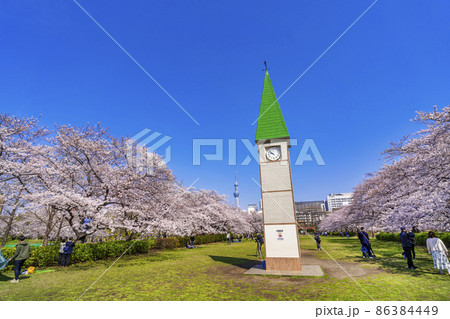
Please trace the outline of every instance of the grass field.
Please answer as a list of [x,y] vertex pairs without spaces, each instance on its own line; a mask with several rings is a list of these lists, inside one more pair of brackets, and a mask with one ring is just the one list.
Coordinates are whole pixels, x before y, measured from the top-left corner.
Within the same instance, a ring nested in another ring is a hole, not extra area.
[[[302,255],[305,261],[321,265],[326,273],[326,277],[301,277],[249,276],[242,274],[257,261],[254,242],[245,241],[228,246],[224,243],[208,244],[192,250],[182,249],[150,253],[145,255],[124,257],[117,262],[79,300],[371,300],[370,296],[377,300],[450,300],[450,275],[440,275],[433,267],[432,259],[422,247],[417,248],[417,258],[414,263],[420,268],[414,271],[406,269],[406,261],[402,258],[400,245],[392,242],[378,242],[373,239],[373,245],[377,258],[373,260],[361,259],[359,240],[352,238],[323,238],[322,246],[357,280],[359,286],[343,272],[325,252],[315,250],[315,242],[307,237],[301,237]],[[0,273],[0,300],[77,300],[93,282],[107,270],[114,260],[109,260],[94,263],[84,263],[71,266],[67,269],[52,267],[45,269],[54,271],[35,274],[23,277],[17,285],[9,283],[13,275],[12,270]]]

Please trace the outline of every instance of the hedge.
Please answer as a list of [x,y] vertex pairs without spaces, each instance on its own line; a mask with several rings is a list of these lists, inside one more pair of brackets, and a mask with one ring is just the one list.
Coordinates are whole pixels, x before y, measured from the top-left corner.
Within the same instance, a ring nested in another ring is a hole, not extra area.
[[[110,258],[116,258],[120,256],[126,251],[125,255],[134,255],[146,253],[152,248],[162,250],[167,249],[171,249],[179,247],[184,247],[190,240],[190,236],[180,237],[176,236],[167,238],[131,241],[111,241],[96,243],[76,244],[72,254],[71,263],[76,263],[100,260]],[[43,247],[31,247],[30,256],[25,262],[24,267],[34,266],[40,267],[57,265],[59,250],[59,243]],[[210,235],[201,235],[195,236],[195,245],[204,244],[226,240],[226,234],[212,234]],[[15,247],[11,248],[2,248],[1,252],[6,259],[12,257],[15,251]],[[9,265],[7,268],[11,269],[13,265]]]
[[[81,244],[76,244],[72,254],[71,263],[76,263],[89,261],[93,261],[110,258],[120,257],[125,250],[127,255],[131,255],[145,253],[151,248],[150,241],[108,241],[108,242]],[[24,265],[26,267],[33,266],[37,267],[57,265],[59,250],[59,245],[51,245],[53,246],[37,247],[31,247],[30,256],[26,261]],[[3,248],[1,251],[4,257],[8,258],[12,257],[15,251],[15,248]],[[132,244],[134,245],[130,248],[129,248]]]
[[[337,231],[331,232],[328,231],[327,234],[327,236],[333,236],[342,237],[340,230],[338,233]],[[352,231],[348,231],[349,237],[352,237],[357,236],[357,232]],[[346,232],[344,231],[342,233],[344,238],[345,236],[346,238]],[[320,236],[322,236],[322,231],[318,231]],[[309,229],[308,232],[309,234]]]
[[[381,232],[377,234],[376,235],[377,240],[385,241],[389,241],[400,242],[399,235],[399,233],[387,233]],[[420,233],[416,233],[415,235],[416,245],[426,246],[426,240],[428,237],[428,232],[424,232]],[[440,233],[436,232],[436,237],[440,238],[444,243],[447,247],[450,247],[450,233]]]
[[162,250],[169,249],[173,249],[179,247],[180,247],[180,243],[178,239],[179,238],[172,237],[168,237],[170,238],[161,238],[156,240],[155,243],[155,248],[158,249]]
[[[155,248],[164,250],[165,249],[172,249],[178,247],[184,247],[190,243],[190,236],[175,236],[177,237],[172,237],[157,239],[155,243]],[[194,236],[194,244],[197,245],[206,244],[216,242],[226,241],[226,234],[208,234],[206,235],[200,235]]]
[[[226,234],[209,234],[207,235],[200,235],[194,236],[195,240],[195,245],[206,244],[215,242],[226,241]],[[183,247],[188,243],[190,242],[190,236],[186,236],[182,237],[177,237],[180,246],[178,247]]]

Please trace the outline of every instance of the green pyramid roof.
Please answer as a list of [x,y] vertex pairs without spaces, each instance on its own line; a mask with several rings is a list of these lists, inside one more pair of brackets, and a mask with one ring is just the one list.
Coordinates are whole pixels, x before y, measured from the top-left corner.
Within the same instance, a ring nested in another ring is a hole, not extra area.
[[273,88],[268,71],[266,69],[264,84],[259,115],[255,139],[256,141],[265,139],[269,139],[289,137],[289,135],[282,113]]

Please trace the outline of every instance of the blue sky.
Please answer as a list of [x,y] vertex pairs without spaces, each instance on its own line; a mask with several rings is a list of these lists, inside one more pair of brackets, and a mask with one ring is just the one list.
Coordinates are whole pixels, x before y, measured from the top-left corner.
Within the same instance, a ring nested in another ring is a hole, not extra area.
[[[72,0],[3,0],[0,4],[0,111],[18,115],[42,116],[42,123],[49,126],[53,123],[78,125],[100,122],[116,136],[132,136],[145,128],[171,136],[172,161],[168,164],[180,180],[189,185],[199,177],[196,187],[217,190],[232,197],[235,167],[228,165],[228,139],[254,139],[256,125],[251,125],[258,115],[263,83],[263,60],[268,61],[272,81],[276,94],[281,94],[373,1],[360,0],[336,1],[149,1],[79,0],[80,4],[201,124],[196,124],[96,25]],[[312,138],[323,156],[325,167],[310,161],[292,168],[295,200],[323,200],[329,192],[351,192],[365,174],[381,167],[380,154],[393,141],[420,128],[409,120],[416,110],[432,110],[433,105],[448,106],[450,99],[449,19],[450,1],[379,0],[310,70],[279,101],[291,138],[299,139],[301,145],[306,138]],[[192,166],[192,142],[194,138],[225,139],[224,161],[204,162],[199,166]],[[252,178],[260,182],[257,162],[253,161],[247,166],[237,166],[242,206],[258,202],[261,193]],[[237,156],[240,163],[248,154],[244,145],[238,141]],[[293,146],[290,157],[296,157],[301,149]]]

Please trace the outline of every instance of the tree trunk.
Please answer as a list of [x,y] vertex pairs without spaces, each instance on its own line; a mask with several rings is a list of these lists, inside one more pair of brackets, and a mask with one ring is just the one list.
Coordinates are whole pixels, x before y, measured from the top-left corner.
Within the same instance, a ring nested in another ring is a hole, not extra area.
[[[11,230],[15,215],[16,215],[17,208],[19,207],[20,201],[20,196],[22,192],[21,190],[15,200],[13,207],[14,207],[10,214],[10,217],[5,230],[2,241],[2,246],[5,246]],[[2,211],[5,199],[3,197],[2,202]]]
[[136,234],[135,232],[129,232],[131,233],[127,236],[126,241],[130,241],[133,240],[133,239]]
[[3,210],[5,199],[4,195],[1,193],[0,194],[0,216]]
[[47,246],[50,233],[54,225],[53,223],[54,213],[52,209],[50,208],[49,207],[48,214],[48,219],[46,225],[46,229],[44,235],[43,242],[42,246]]
[[83,233],[78,230],[75,226],[74,222],[73,221],[73,215],[72,217],[70,210],[69,213],[70,218],[67,218],[68,223],[75,235],[76,239],[75,241],[79,240],[83,237]]
[[64,221],[64,217],[61,217],[60,224],[59,224],[57,232],[55,238],[55,242],[57,241],[60,236],[61,230],[62,230],[62,226]]
[[11,232],[12,224],[14,219],[15,213],[15,208],[12,213],[11,212],[5,231],[2,240],[2,246],[5,246],[9,236],[10,230]]

